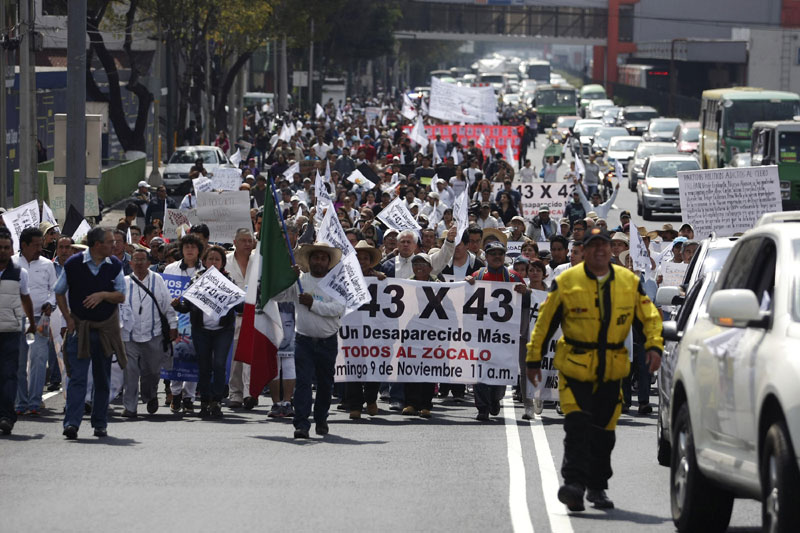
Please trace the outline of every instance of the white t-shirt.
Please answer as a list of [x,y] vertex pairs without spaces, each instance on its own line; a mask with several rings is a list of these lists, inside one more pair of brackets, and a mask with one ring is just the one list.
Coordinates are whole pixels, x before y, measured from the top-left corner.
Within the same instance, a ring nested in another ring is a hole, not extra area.
[[[24,268],[20,267],[21,272],[19,284],[20,284],[20,294],[26,296],[30,294],[28,285],[29,281],[29,276],[27,270]],[[4,274],[5,269],[0,270],[0,278]]]

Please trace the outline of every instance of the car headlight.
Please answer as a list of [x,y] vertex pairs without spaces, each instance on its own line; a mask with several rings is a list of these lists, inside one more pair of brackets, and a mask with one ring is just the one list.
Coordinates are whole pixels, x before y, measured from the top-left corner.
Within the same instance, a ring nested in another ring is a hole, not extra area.
[[649,193],[654,194],[659,194],[661,193],[661,189],[653,186],[649,184],[646,185],[646,186]]

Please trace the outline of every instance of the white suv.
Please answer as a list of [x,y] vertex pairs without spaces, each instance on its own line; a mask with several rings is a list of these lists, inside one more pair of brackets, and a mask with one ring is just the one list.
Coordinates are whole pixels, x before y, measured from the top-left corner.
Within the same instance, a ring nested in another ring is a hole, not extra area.
[[[764,216],[760,222],[737,241],[719,275],[705,311],[698,316],[694,325],[683,334],[674,370],[670,410],[671,443],[672,447],[670,485],[673,520],[680,531],[723,531],[728,526],[734,497],[754,498],[762,501],[762,518],[765,531],[800,531],[800,333],[800,231],[800,212]],[[786,220],[782,223],[768,223],[775,220]]]

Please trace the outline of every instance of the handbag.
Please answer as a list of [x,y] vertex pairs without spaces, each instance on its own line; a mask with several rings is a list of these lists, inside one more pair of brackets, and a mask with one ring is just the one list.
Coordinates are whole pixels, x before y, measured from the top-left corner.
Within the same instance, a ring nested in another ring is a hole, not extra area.
[[132,274],[130,277],[138,286],[142,288],[149,297],[153,300],[159,315],[162,332],[162,349],[171,356],[173,355],[173,345],[170,336],[170,327],[168,319],[161,310],[157,300],[153,293]]

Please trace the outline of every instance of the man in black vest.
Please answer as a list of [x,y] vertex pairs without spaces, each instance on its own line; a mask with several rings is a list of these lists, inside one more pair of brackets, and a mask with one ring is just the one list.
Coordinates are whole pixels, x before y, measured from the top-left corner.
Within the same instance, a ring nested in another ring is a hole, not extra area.
[[94,386],[91,421],[95,436],[104,438],[107,434],[107,416],[112,355],[116,355],[123,370],[126,363],[126,355],[120,332],[118,304],[125,301],[126,285],[121,262],[112,255],[114,239],[112,231],[97,226],[86,234],[88,249],[66,261],[64,269],[55,286],[56,301],[67,323],[67,334],[64,347],[65,359],[69,378],[63,435],[71,440],[76,439],[83,414],[89,365],[91,361]]
[[29,295],[27,271],[14,264],[11,258],[13,251],[11,233],[4,226],[0,230],[0,434],[9,435],[16,421],[15,402],[16,397],[20,339],[22,324],[22,316],[19,310],[21,303],[29,324],[26,333],[33,334],[35,330],[32,301]]

